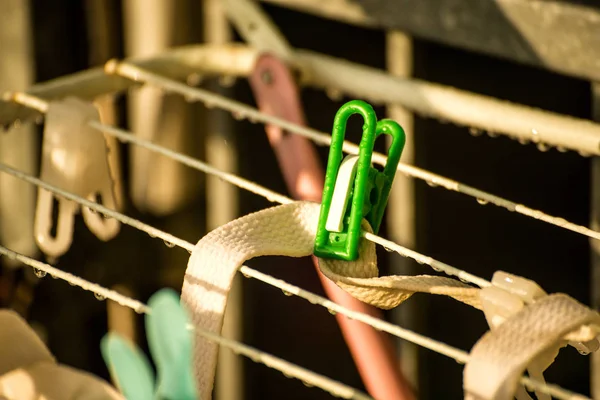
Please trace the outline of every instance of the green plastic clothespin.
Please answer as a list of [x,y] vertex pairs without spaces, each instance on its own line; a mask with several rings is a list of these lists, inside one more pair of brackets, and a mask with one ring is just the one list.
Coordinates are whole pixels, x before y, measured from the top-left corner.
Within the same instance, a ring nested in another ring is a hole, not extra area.
[[[317,232],[315,241],[314,254],[322,258],[330,258],[351,261],[358,259],[358,247],[361,234],[361,222],[364,217],[370,224],[376,234],[380,226],[398,164],[405,144],[405,133],[399,124],[389,119],[377,120],[373,108],[365,102],[355,99],[343,105],[338,111],[335,116]],[[342,160],[343,155],[342,150],[347,122],[354,113],[363,117],[363,134],[360,142],[358,155],[349,155]],[[389,134],[393,139],[388,152],[387,162],[382,172],[372,166],[371,161],[375,140],[382,134]]]
[[146,333],[150,351],[157,370],[158,382],[156,383],[149,361],[141,350],[124,338],[114,333],[110,333],[104,336],[101,342],[101,352],[113,379],[127,400],[194,400],[198,399],[192,372],[192,340],[191,333],[187,328],[187,317],[185,311],[180,304],[179,298],[173,290],[163,289],[154,294],[149,301],[150,313],[145,317]]

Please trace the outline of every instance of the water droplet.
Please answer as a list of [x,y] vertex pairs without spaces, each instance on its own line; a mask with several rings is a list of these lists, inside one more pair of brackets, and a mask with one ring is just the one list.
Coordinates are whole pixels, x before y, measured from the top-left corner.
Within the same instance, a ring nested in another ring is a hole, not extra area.
[[384,246],[383,248],[388,252],[394,252],[394,250],[390,248]]
[[60,279],[58,277],[52,274],[50,274],[50,276],[51,278],[57,280],[55,279]]
[[335,310],[329,309],[328,308],[328,312],[332,315],[337,315],[337,312]]
[[583,157],[590,157],[591,154],[586,152],[581,151],[577,152]]
[[497,138],[499,136],[498,133],[493,132],[489,131],[488,130],[487,135],[491,138]]
[[528,140],[524,138],[519,138],[518,141],[521,145],[525,145],[529,143],[529,140]]
[[224,87],[231,87],[235,84],[236,80],[237,79],[233,76],[229,75],[226,75],[219,77],[219,84]]
[[532,141],[535,143],[538,143],[540,140],[539,133],[536,129],[532,129],[531,132],[533,139],[532,137]]
[[336,88],[327,88],[326,90],[326,94],[330,99],[334,101],[338,101],[342,100],[343,96],[343,95],[342,91]]
[[193,73],[187,76],[186,83],[190,86],[199,86],[203,79],[203,75],[197,73]]
[[556,148],[558,152],[564,153],[568,151],[567,150],[566,148],[561,146],[557,146]]
[[303,385],[310,388],[314,387],[315,386],[305,381],[302,381]]
[[34,268],[34,275],[35,273],[36,277],[41,278],[45,277],[47,273],[45,273],[47,272],[36,268]]
[[166,246],[170,248],[172,248],[176,245],[175,244],[166,240],[163,241]]
[[106,297],[99,293],[94,292],[94,297],[98,300],[102,301],[106,299]]
[[76,284],[70,281],[68,281],[68,284],[72,286],[76,286]]
[[285,290],[282,290],[283,294],[286,296],[292,296],[293,294]]
[[148,235],[152,238],[156,238],[156,235],[154,233],[148,232]]
[[246,278],[251,278],[251,276],[249,274],[242,272],[242,275]]
[[582,349],[578,349],[578,351],[580,354],[585,356],[590,354],[590,352]]
[[441,272],[444,270],[438,266],[433,265],[431,266],[434,271]]
[[538,143],[537,145],[537,149],[542,152],[547,152],[550,148],[550,146],[544,143]]
[[470,128],[469,129],[469,133],[473,136],[477,137],[482,135],[482,131],[479,129],[472,127]]
[[283,374],[286,378],[290,378],[291,380],[292,376],[285,372],[282,372]]
[[232,114],[233,118],[237,120],[241,120],[244,119],[245,115],[243,113],[234,111]]
[[430,187],[435,187],[439,185],[435,182],[431,181],[426,181],[427,183]]
[[488,204],[488,201],[480,198],[477,198],[476,200],[480,205],[484,205]]

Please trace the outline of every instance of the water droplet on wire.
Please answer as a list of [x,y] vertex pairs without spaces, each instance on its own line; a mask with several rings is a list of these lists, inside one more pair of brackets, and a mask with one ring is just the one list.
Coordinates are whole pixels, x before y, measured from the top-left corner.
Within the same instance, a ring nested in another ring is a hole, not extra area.
[[39,278],[43,278],[47,275],[46,271],[41,270],[36,268],[34,268],[34,274]]
[[479,205],[484,205],[488,204],[488,201],[480,198],[477,198],[477,203],[481,204]]
[[219,84],[224,87],[229,88],[227,87],[232,87],[235,83],[236,82],[236,78],[233,76],[229,75],[226,75],[219,77]]
[[537,145],[537,149],[542,152],[547,152],[550,148],[550,146],[544,143],[538,143]]
[[473,136],[477,137],[482,135],[482,131],[479,129],[472,127],[473,128],[469,128],[469,133]]
[[338,101],[342,100],[343,96],[342,91],[336,88],[327,88],[326,90],[326,94],[330,99],[334,101]]
[[106,299],[106,297],[99,293],[96,293],[95,291],[94,296],[97,300],[102,301]]

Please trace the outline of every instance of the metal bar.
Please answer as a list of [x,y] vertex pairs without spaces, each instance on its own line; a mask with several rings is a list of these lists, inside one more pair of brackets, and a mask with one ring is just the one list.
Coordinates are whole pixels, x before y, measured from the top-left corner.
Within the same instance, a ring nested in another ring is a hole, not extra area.
[[[29,2],[18,0],[0,1],[0,13],[3,17],[3,21],[0,25],[0,90],[6,90],[10,88],[17,90],[24,90],[34,82],[34,71],[35,63],[32,45],[32,34]],[[22,181],[11,176],[0,175],[0,243],[29,256],[34,256],[37,252],[33,231],[36,190]],[[37,169],[37,133],[34,125],[30,122],[21,124],[5,134],[0,133],[0,162],[33,174]],[[8,266],[16,266],[21,264],[15,260],[3,259],[2,264]]]
[[[238,171],[236,138],[232,118],[225,113],[215,110],[206,110],[205,130],[206,162],[221,170],[236,174]],[[207,175],[206,180],[206,214],[208,230],[212,230],[235,219],[239,212],[239,192],[236,187],[212,175]],[[244,366],[243,360],[230,350],[220,350],[218,358],[215,391],[215,398],[219,400],[237,399],[242,400],[246,397]],[[232,33],[223,9],[223,0],[202,0],[203,16],[204,42],[209,45],[225,45],[231,42]],[[239,274],[234,279],[230,290],[228,304],[225,314],[221,336],[231,340],[242,341],[244,332],[243,317],[245,310],[243,299],[243,282]],[[214,81],[211,88],[223,95],[232,95],[232,90],[218,86]]]
[[[600,155],[600,124],[587,120],[570,117],[480,95],[450,87],[417,80],[390,76],[381,70],[308,51],[296,50],[292,60],[302,73],[302,83],[319,88],[332,88],[347,94],[382,103],[400,105],[420,115],[448,121],[474,129],[505,135],[520,141],[529,141],[545,147],[554,146],[560,149],[570,149],[586,155]],[[204,46],[193,46],[176,49],[161,57],[135,63],[143,68],[169,77],[184,78],[193,73],[201,72],[241,76],[249,76],[258,53],[247,47],[230,45],[210,47]],[[28,93],[45,98],[60,97],[68,93],[89,98],[100,94],[127,88],[136,83],[120,77],[106,77],[103,71],[93,70],[33,87]],[[6,100],[0,100],[0,125],[11,123],[16,118],[37,115]]]
[[284,7],[353,24],[389,30],[399,30],[416,37],[551,70],[556,72],[592,80],[600,80],[600,10],[594,1],[588,1],[589,6],[557,0],[354,0],[339,0],[324,2],[320,0],[262,0]]
[[535,143],[541,145],[573,150],[588,155],[600,155],[600,125],[588,120],[578,119],[472,93],[447,86],[435,84],[419,80],[391,76],[378,69],[364,66],[308,51],[296,51],[295,60],[305,73],[305,84],[321,88],[332,88],[352,96],[362,97],[377,102],[402,105],[408,109],[422,116],[430,117],[487,132],[507,135],[516,140]]
[[[388,236],[393,241],[409,248],[416,248],[416,227],[414,218],[416,209],[414,187],[414,180],[403,174],[397,174],[391,191],[386,214]],[[408,78],[412,75],[413,65],[413,52],[412,39],[403,33],[390,31],[386,36],[387,67],[390,75]],[[414,164],[414,119],[412,113],[400,105],[388,105],[387,110],[388,117],[398,122],[403,128],[406,135],[406,142],[402,155],[402,162],[409,164]],[[414,343],[403,341],[397,341],[399,353],[398,355],[402,372],[414,391],[418,394],[418,347]],[[418,314],[415,302],[411,302],[390,311],[392,321],[407,328],[419,330],[416,325],[416,318]],[[416,275],[416,267],[412,259],[395,257],[389,261],[393,271],[398,271],[403,275]]]
[[[591,180],[590,184],[591,190],[591,195],[590,214],[591,219],[590,226],[593,228],[600,228],[600,158],[594,157],[591,163]],[[591,295],[591,307],[596,310],[600,310],[600,242],[594,240],[590,240],[591,254],[591,266],[590,277],[591,285],[590,289]],[[596,352],[591,355],[590,363],[591,393],[594,399],[600,398],[600,353]],[[592,98],[593,116],[596,120],[600,120],[600,83],[592,83]]]

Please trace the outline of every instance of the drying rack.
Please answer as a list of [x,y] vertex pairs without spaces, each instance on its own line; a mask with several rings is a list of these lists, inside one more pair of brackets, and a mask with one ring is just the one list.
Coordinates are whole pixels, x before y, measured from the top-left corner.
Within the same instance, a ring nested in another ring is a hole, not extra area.
[[[583,156],[600,156],[600,124],[530,108],[467,92],[405,77],[394,77],[381,71],[308,51],[294,50],[292,65],[301,72],[302,85],[361,97],[375,103],[401,106],[420,115],[451,121],[477,131],[484,131],[535,144],[544,152],[550,146],[565,151],[577,151]],[[45,101],[70,95],[89,100],[143,84],[154,86],[182,96],[188,101],[201,102],[208,108],[220,108],[232,113],[236,119],[247,119],[252,122],[277,125],[289,132],[304,136],[319,145],[328,145],[331,139],[328,134],[294,124],[262,113],[252,107],[190,85],[199,74],[232,77],[248,77],[260,52],[248,46],[220,44],[182,47],[164,53],[157,57],[110,62],[103,68],[93,69],[34,86],[25,92],[6,93],[0,101],[0,124],[9,130],[13,124],[28,121],[40,122],[46,108]],[[240,271],[245,277],[255,279],[343,315],[370,325],[377,329],[450,357],[463,364],[468,358],[468,353],[385,321],[351,311],[317,295],[245,266]],[[432,185],[473,197],[482,204],[489,203],[596,240],[600,239],[600,232],[419,168],[403,163],[397,169],[408,177],[423,180]],[[286,197],[256,183],[223,171],[196,159],[139,138],[129,132],[114,126],[92,123],[92,127],[123,142],[152,151],[278,203],[290,201]],[[305,382],[346,398],[363,398],[361,394],[347,386],[240,343],[204,332],[208,338],[243,355]],[[193,244],[123,214],[54,187],[25,172],[0,164],[1,171],[83,205],[168,243],[191,252]],[[141,313],[148,310],[143,303],[1,246],[0,253],[35,268],[39,275],[48,274],[93,292],[98,298],[111,300]],[[368,235],[367,239],[434,269],[481,287],[489,285],[488,281],[375,235]],[[523,377],[524,384],[560,399],[572,398],[575,394],[554,385],[542,384]],[[357,154],[357,145],[348,142],[344,144],[344,152]],[[384,165],[385,157],[381,154],[374,154],[373,163]]]

